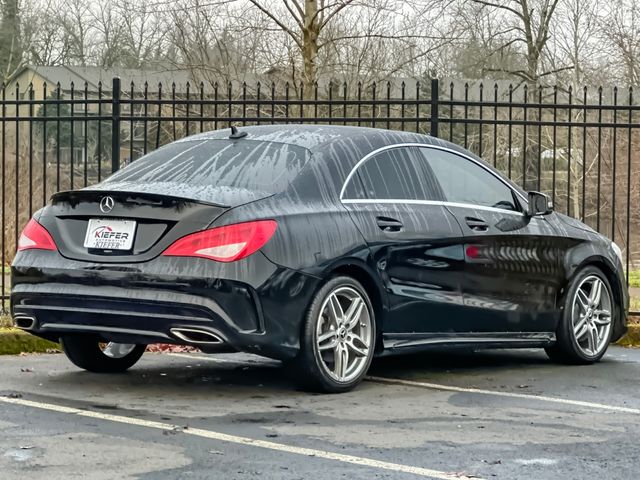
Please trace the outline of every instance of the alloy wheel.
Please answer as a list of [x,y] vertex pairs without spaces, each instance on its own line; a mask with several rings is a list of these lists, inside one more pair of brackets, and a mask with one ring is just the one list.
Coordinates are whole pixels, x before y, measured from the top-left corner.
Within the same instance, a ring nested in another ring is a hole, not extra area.
[[337,288],[330,293],[322,305],[316,327],[316,345],[321,364],[330,377],[337,381],[346,383],[358,377],[367,366],[373,342],[373,331],[370,311],[362,295],[354,288],[343,286]]
[[107,356],[111,358],[118,359],[123,358],[130,354],[134,350],[136,346],[135,344],[127,344],[121,343],[110,342],[106,343],[99,343],[99,347],[102,352]]
[[589,275],[581,282],[576,291],[574,297],[572,315],[572,323],[574,336],[578,346],[585,355],[592,357],[597,355],[607,347],[610,336],[612,317],[612,301],[611,294],[607,286],[601,278],[595,275]]

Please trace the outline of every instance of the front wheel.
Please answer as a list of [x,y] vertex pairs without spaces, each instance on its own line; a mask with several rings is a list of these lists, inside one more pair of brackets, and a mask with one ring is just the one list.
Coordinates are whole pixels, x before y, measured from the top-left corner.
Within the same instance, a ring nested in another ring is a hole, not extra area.
[[376,332],[375,316],[370,299],[362,285],[351,277],[341,276],[330,279],[316,294],[310,306],[305,319],[301,340],[301,350],[299,355],[290,365],[296,372],[298,381],[306,388],[316,391],[331,393],[346,392],[355,387],[365,376],[373,358]]
[[599,361],[606,352],[612,336],[612,323],[615,317],[615,305],[610,284],[606,277],[601,270],[595,267],[589,266],[580,271],[576,276],[568,291],[563,308],[563,315],[557,331],[557,343],[545,350],[552,360],[574,364],[589,364]]
[[135,364],[141,357],[145,350],[146,345],[126,344],[111,342],[101,342],[98,337],[91,335],[69,335],[61,337],[60,341],[64,352],[69,360],[78,367],[96,373],[117,373],[124,372]]

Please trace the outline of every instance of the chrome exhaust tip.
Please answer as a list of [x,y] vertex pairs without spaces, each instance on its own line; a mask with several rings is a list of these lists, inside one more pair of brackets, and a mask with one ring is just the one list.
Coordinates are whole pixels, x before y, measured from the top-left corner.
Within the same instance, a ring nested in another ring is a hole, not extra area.
[[194,344],[220,344],[224,343],[223,339],[219,336],[209,331],[193,328],[172,328],[170,331],[173,335],[181,340]]
[[15,324],[18,328],[26,330],[30,330],[34,327],[35,323],[35,319],[34,317],[26,316],[15,316],[14,319]]

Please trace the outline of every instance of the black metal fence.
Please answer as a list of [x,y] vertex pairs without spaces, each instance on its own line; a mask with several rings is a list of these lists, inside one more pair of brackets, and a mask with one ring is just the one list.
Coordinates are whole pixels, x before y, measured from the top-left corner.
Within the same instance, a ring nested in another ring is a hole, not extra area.
[[200,85],[127,85],[125,89],[116,77],[109,85],[85,83],[81,88],[57,85],[52,89],[44,82],[2,85],[0,101],[1,114],[0,151],[1,170],[0,193],[2,201],[1,221],[2,309],[6,311],[9,286],[8,266],[14,254],[19,232],[34,211],[46,204],[48,197],[56,191],[89,186],[149,151],[178,138],[203,131],[235,125],[286,123],[322,123],[365,126],[414,131],[447,139],[475,152],[527,189],[543,190],[552,196],[557,210],[578,218],[618,242],[623,249],[628,273],[640,260],[640,176],[640,127],[633,89],[599,88],[568,89],[494,83],[487,85],[432,80],[426,83],[391,82],[350,85],[331,82],[304,93],[302,85],[248,85],[240,83]]

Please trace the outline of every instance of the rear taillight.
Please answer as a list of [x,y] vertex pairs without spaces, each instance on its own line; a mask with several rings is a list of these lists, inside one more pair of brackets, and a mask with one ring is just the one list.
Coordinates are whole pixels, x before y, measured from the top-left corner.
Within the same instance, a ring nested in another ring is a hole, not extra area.
[[222,262],[232,262],[247,257],[255,252],[267,243],[274,233],[278,224],[272,220],[263,220],[230,225],[209,229],[188,235],[176,241],[162,253],[166,256],[199,257]]
[[53,239],[47,230],[35,220],[31,219],[24,228],[19,238],[17,250],[20,251],[31,249],[50,250],[58,250]]

